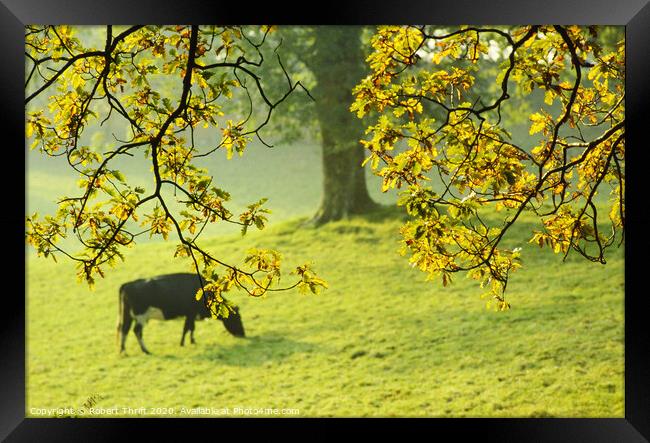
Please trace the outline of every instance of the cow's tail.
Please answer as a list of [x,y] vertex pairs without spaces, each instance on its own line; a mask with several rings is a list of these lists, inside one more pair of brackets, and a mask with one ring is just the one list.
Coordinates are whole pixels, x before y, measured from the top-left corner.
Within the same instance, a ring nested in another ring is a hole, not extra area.
[[126,299],[125,285],[122,285],[119,290],[118,313],[116,333],[116,344],[120,347],[120,340],[122,331],[124,324],[128,322],[129,309],[128,302]]

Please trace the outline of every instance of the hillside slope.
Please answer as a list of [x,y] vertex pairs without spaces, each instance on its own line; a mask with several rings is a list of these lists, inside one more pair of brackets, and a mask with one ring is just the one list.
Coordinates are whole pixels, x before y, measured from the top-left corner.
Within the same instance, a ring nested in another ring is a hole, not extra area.
[[247,248],[255,246],[279,248],[288,266],[312,259],[319,274],[329,282],[331,288],[319,295],[301,295],[294,291],[253,299],[238,293],[229,297],[240,305],[248,339],[230,337],[219,323],[212,320],[197,323],[197,345],[178,347],[183,321],[150,321],[143,333],[152,356],[142,354],[132,333],[127,340],[127,356],[118,356],[116,343],[117,287],[128,280],[187,269],[185,263],[173,259],[173,244],[141,244],[90,293],[84,285],[75,283],[73,266],[29,258],[27,281],[27,415],[34,416],[31,408],[80,407],[91,395],[98,399],[96,407],[117,408],[118,415],[126,415],[121,408],[175,408],[171,410],[147,410],[164,416],[166,412],[183,415],[182,408],[230,408],[231,417],[235,407],[299,409],[299,416],[555,416],[624,417],[624,280],[622,247],[605,266],[570,257],[564,264],[559,256],[525,243],[531,224],[521,224],[509,240],[522,246],[525,267],[514,275],[508,287],[512,310],[501,314],[486,310],[477,284],[458,275],[446,289],[438,281],[428,282],[397,253],[399,217],[394,210],[384,210],[370,217],[332,223],[319,229],[300,229],[300,220],[293,220],[243,238],[235,236],[213,238],[207,243],[220,256],[239,261]]

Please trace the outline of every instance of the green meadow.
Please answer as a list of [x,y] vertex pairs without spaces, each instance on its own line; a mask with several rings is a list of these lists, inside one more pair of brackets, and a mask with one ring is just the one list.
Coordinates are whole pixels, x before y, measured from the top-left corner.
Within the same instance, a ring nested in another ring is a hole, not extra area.
[[[590,263],[572,254],[563,262],[561,256],[527,243],[536,220],[525,216],[505,240],[522,248],[523,267],[512,276],[507,293],[513,309],[500,313],[486,309],[479,285],[459,274],[447,288],[409,266],[407,258],[399,255],[399,227],[404,218],[392,195],[379,195],[376,178],[368,177],[373,197],[386,205],[375,213],[315,228],[303,225],[320,201],[321,173],[318,146],[311,144],[268,150],[256,146],[242,157],[215,164],[225,188],[242,204],[267,196],[273,212],[269,228],[243,237],[235,231],[218,227],[206,234],[203,244],[220,257],[237,263],[250,247],[278,248],[288,269],[309,260],[331,287],[318,295],[281,292],[255,299],[235,291],[228,298],[239,305],[248,338],[232,338],[217,320],[197,322],[195,345],[178,346],[184,320],[148,321],[143,338],[153,355],[142,354],[132,333],[128,337],[126,355],[119,355],[116,340],[119,285],[137,278],[188,270],[188,262],[173,258],[175,243],[144,241],[128,251],[125,262],[110,270],[92,292],[76,280],[74,266],[60,257],[58,264],[26,253],[26,415],[39,416],[47,408],[81,408],[91,397],[99,416],[131,416],[121,408],[145,409],[145,415],[178,416],[201,415],[199,408],[229,409],[231,418],[236,408],[292,408],[294,416],[447,417],[624,417],[624,248],[611,251],[607,265]],[[74,184],[32,155],[28,159],[28,211],[51,212],[53,198],[74,190]]]

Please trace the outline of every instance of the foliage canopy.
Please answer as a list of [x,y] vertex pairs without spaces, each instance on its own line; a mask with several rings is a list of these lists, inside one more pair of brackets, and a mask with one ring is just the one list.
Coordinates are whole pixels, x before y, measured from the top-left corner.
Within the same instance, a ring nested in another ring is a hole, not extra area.
[[[63,156],[79,176],[80,196],[62,198],[55,215],[42,218],[36,213],[27,217],[26,241],[35,247],[39,255],[55,258],[60,253],[77,262],[78,276],[92,286],[97,275],[104,276],[105,265],[113,265],[123,257],[123,249],[133,245],[138,236],[147,233],[167,239],[172,232],[179,240],[175,255],[189,257],[196,271],[204,276],[206,283],[197,294],[211,309],[214,316],[227,316],[230,306],[220,294],[233,288],[244,289],[250,296],[260,296],[268,292],[293,288],[316,292],[327,285],[306,263],[293,270],[297,281],[286,287],[279,286],[281,274],[281,255],[276,250],[250,249],[242,265],[227,264],[200,246],[198,239],[206,223],[223,222],[240,226],[243,234],[252,226],[263,229],[267,221],[266,198],[253,203],[238,216],[227,209],[230,193],[219,188],[208,171],[195,165],[194,160],[224,150],[229,159],[236,152],[241,156],[253,136],[265,143],[261,133],[276,108],[291,94],[302,87],[301,82],[294,82],[283,68],[286,89],[275,98],[264,89],[258,72],[264,61],[262,47],[271,28],[251,29],[243,27],[193,26],[159,26],[105,27],[101,38],[94,45],[91,38],[79,38],[82,30],[67,26],[27,26],[26,31],[27,76],[26,81],[26,136],[33,139],[32,147],[49,156]],[[149,189],[132,185],[122,172],[113,166],[117,157],[143,155],[150,161],[153,178]],[[102,125],[110,121],[129,127],[129,137],[99,146],[84,143],[83,131],[91,125]],[[212,147],[196,146],[194,134],[202,128],[219,128],[221,135]],[[241,119],[224,114],[224,109],[236,94],[250,106]],[[71,232],[82,247],[81,253],[72,255],[57,244]],[[46,109],[29,105],[47,93]],[[185,208],[176,212],[169,203],[174,200],[181,202]],[[174,78],[176,86],[168,87]]]
[[[410,253],[411,264],[447,286],[453,274],[461,271],[478,280],[497,310],[509,309],[505,296],[509,275],[521,266],[520,248],[505,247],[503,239],[525,210],[535,213],[542,222],[529,241],[567,256],[572,250],[592,261],[605,263],[606,249],[623,241],[625,214],[624,40],[613,42],[611,28],[566,26],[478,27],[380,26],[370,42],[369,73],[354,89],[351,111],[361,118],[373,119],[362,142],[369,154],[365,161],[382,180],[382,191],[401,187],[399,203],[411,218],[401,229],[404,254]],[[229,211],[230,192],[219,188],[208,171],[194,161],[223,150],[228,158],[243,153],[254,136],[266,145],[262,134],[276,109],[298,91],[311,99],[309,92],[288,73],[276,45],[273,54],[274,69],[268,69],[268,37],[274,28],[230,26],[106,26],[94,39],[80,38],[81,30],[66,26],[27,26],[26,31],[26,135],[43,154],[63,157],[79,176],[80,196],[62,198],[55,216],[28,215],[26,239],[44,257],[64,254],[78,263],[78,277],[91,285],[142,234],[179,238],[175,255],[187,257],[207,282],[196,298],[203,296],[215,316],[227,315],[229,305],[220,294],[237,287],[254,296],[295,287],[314,292],[328,285],[306,264],[293,269],[297,282],[281,288],[281,254],[275,250],[251,249],[240,266],[226,263],[200,246],[198,239],[207,223],[221,222],[239,225],[244,235],[251,226],[263,229],[267,221],[266,198],[252,203],[240,215]],[[115,159],[143,154],[151,164],[151,187],[134,186],[115,165]],[[106,123],[127,126],[128,135],[100,145],[86,142],[84,129]],[[508,124],[516,114],[527,116],[528,137],[515,137]],[[195,132],[219,128],[214,147],[197,146]],[[70,254],[58,245],[71,232],[82,246],[80,254]],[[532,95],[541,95],[544,104],[529,112]],[[171,202],[180,202],[184,209],[176,211]],[[274,80],[267,77],[273,72],[280,76]]]
[[[599,27],[559,26],[481,27],[466,26],[444,30],[428,26],[381,26],[372,40],[373,53],[366,59],[372,71],[354,90],[355,100],[351,108],[360,118],[369,113],[376,115],[374,123],[366,129],[371,138],[362,141],[369,153],[366,162],[383,180],[382,190],[404,187],[398,204],[403,205],[411,219],[401,229],[404,253],[410,253],[410,262],[432,278],[440,276],[444,285],[450,283],[452,274],[463,271],[480,283],[496,309],[508,309],[505,292],[510,274],[520,266],[520,248],[504,248],[501,241],[523,211],[532,211],[544,222],[529,241],[566,255],[572,250],[595,262],[605,263],[605,249],[623,240],[624,216],[624,161],[625,139],[624,97],[625,57],[623,40],[612,46],[599,37]],[[544,93],[544,106],[528,116],[532,148],[525,146],[526,140],[514,139],[501,118],[510,101],[532,94],[539,89]],[[496,93],[491,96],[476,90],[477,77],[497,63]],[[609,191],[607,227],[603,223],[596,194],[601,190]],[[484,215],[496,211],[501,215],[495,223]]]

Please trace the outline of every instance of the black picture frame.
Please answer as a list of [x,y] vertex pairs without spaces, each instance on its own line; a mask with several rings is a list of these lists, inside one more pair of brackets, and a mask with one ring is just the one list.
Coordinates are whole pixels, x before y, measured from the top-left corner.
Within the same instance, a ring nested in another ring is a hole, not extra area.
[[[165,0],[92,2],[77,0],[0,0],[1,77],[5,143],[4,150],[12,152],[0,158],[5,174],[20,170],[17,165],[25,165],[25,155],[17,155],[17,145],[24,145],[24,24],[64,24],[274,23],[281,24],[400,24],[409,23],[446,24],[602,24],[626,26],[626,75],[627,131],[630,148],[627,153],[625,270],[625,418],[589,419],[411,419],[384,420],[372,419],[331,419],[333,424],[364,433],[397,429],[403,437],[453,435],[455,440],[466,437],[489,441],[584,442],[641,442],[650,440],[650,338],[642,279],[647,261],[649,216],[645,213],[644,160],[644,145],[650,73],[650,0],[580,0],[569,2],[563,0],[421,1],[412,2],[384,1],[332,2],[296,5],[273,2],[245,5],[240,2],[210,2],[202,0]],[[155,419],[132,420],[126,419],[47,419],[25,418],[25,304],[14,282],[21,269],[25,272],[25,262],[12,258],[8,264],[16,269],[5,268],[4,313],[0,322],[0,403],[0,438],[10,441],[111,441],[162,430],[167,438],[198,438],[200,431],[219,439],[224,431],[240,432],[261,425],[268,432],[280,436],[299,427],[305,430],[324,423],[316,419],[273,420],[269,419],[181,420]],[[14,202],[5,203],[0,221],[7,258],[11,247],[24,254],[24,210],[19,214],[17,208],[25,206],[25,195],[14,182],[5,182],[5,192],[13,196]]]

